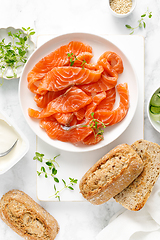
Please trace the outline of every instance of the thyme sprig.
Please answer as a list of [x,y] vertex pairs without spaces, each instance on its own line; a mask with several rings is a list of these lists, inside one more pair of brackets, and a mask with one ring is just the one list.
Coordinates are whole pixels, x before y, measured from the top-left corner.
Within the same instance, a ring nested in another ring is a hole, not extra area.
[[68,57],[70,62],[70,66],[73,66],[75,61],[78,60],[76,56],[77,55],[75,55],[72,53],[67,53],[67,57]]
[[[13,75],[7,76],[7,78],[15,78],[18,76],[17,75],[16,71],[18,67],[22,66],[26,63],[27,59],[27,54],[29,47],[28,40],[30,37],[30,36],[35,34],[34,30],[29,27],[27,28],[22,27],[23,31],[20,30],[16,33],[8,32],[8,36],[9,36],[11,41],[7,43],[6,44],[5,38],[1,40],[0,45],[0,72],[1,70],[2,80],[5,72],[6,72],[7,68],[10,68],[12,71]],[[2,82],[1,86],[3,84]]]
[[[37,171],[37,175],[39,176],[43,174],[44,174],[45,178],[48,178],[49,176],[53,177],[55,183],[59,183],[60,182],[56,175],[57,175],[58,169],[57,171],[57,167],[60,167],[57,161],[56,160],[57,157],[60,156],[59,154],[54,157],[53,159],[49,159],[44,157],[44,154],[38,153],[40,152],[35,152],[35,157],[34,155],[33,160],[37,160],[42,163],[43,161],[47,165],[49,172],[48,174],[48,172],[44,166],[41,166],[40,171]],[[74,190],[73,185],[77,183],[78,180],[70,177],[69,178],[70,181],[68,185],[64,179],[62,179],[64,186],[61,190],[57,190],[57,188],[55,184],[54,185],[55,194],[50,197],[53,197],[58,198],[59,202],[60,200],[60,194],[63,190],[67,188],[71,190]]]
[[39,175],[44,174],[46,179],[47,177],[48,179],[48,175],[49,176],[53,177],[54,181],[58,183],[59,181],[60,180],[56,177],[54,176],[58,173],[57,172],[56,164],[58,168],[59,166],[59,165],[57,161],[55,159],[59,156],[61,155],[57,155],[52,159],[48,159],[44,157],[44,154],[40,154],[39,152],[36,152],[34,158],[33,156],[33,160],[39,160],[37,161],[41,162],[45,161],[45,163],[48,167],[49,171],[49,173],[47,172],[45,167],[43,166],[42,166],[40,171],[37,171],[38,176],[41,176]]
[[105,124],[99,120],[94,118],[94,112],[91,113],[92,118],[88,125],[83,125],[83,127],[90,127],[92,130],[94,134],[95,138],[95,140],[98,136],[102,139],[104,139],[103,136],[104,130],[101,128],[107,128],[105,127],[109,124]]
[[70,181],[68,185],[64,179],[62,179],[62,181],[64,185],[64,186],[61,190],[57,190],[56,185],[55,187],[55,183],[54,186],[55,194],[50,197],[54,197],[53,196],[56,198],[60,201],[60,192],[61,192],[65,189],[67,188],[73,191],[74,190],[73,185],[76,184],[77,184],[78,180],[79,179],[70,178],[69,176],[69,181]]
[[127,28],[131,30],[130,35],[134,33],[135,29],[140,28],[146,28],[146,23],[144,19],[146,17],[151,18],[152,16],[152,12],[149,12],[148,8],[147,11],[143,14],[141,16],[140,20],[138,20],[138,25],[135,27],[131,27],[131,26],[127,24],[125,25],[126,27]]
[[76,55],[75,55],[72,53],[67,53],[67,57],[68,57],[70,62],[70,66],[73,66],[76,60],[83,62],[81,64],[83,70],[86,63],[86,60],[85,59],[82,61],[77,58]]

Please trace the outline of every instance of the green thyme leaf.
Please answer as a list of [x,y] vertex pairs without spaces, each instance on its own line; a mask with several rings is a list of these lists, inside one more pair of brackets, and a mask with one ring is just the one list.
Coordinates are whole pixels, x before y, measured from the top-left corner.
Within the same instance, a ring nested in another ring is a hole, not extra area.
[[131,29],[132,27],[131,26],[126,24],[126,26],[125,24],[126,28]]
[[74,190],[73,185],[76,184],[77,184],[78,180],[79,179],[69,178],[70,182],[68,185],[64,179],[62,179],[62,180],[64,184],[64,186],[61,190],[57,190],[56,186],[54,185],[55,194],[50,197],[53,197],[58,198],[59,202],[60,200],[60,193],[65,189],[69,189],[73,191]]
[[33,159],[33,160],[37,160],[41,162],[43,161],[44,154],[41,154],[37,152],[34,154],[36,154],[34,158]]
[[59,183],[59,179],[55,177],[54,176],[54,181],[58,183]]
[[94,134],[96,140],[97,136],[100,137],[100,135],[103,140],[103,137],[104,130],[101,129],[101,127],[106,128],[106,126],[109,124],[104,124],[104,123],[94,118],[94,112],[92,112],[91,115],[92,118],[88,125],[83,125],[83,127],[90,127],[92,130]]
[[146,22],[144,21],[144,17],[145,19],[148,15],[148,18],[151,18],[152,16],[152,12],[149,12],[148,8],[147,11],[143,14],[141,16],[140,20],[138,20],[138,26],[134,27],[129,26],[131,25],[126,24],[125,27],[131,30],[130,35],[133,34],[135,29],[140,28],[146,28]]
[[53,167],[52,170],[52,174],[55,175],[57,174],[57,169]]
[[74,190],[74,188],[70,186],[67,187],[71,190]]
[[[60,155],[55,156],[53,159],[48,159],[44,158],[44,154],[42,154],[38,152],[36,152],[34,158],[33,156],[33,160],[37,160],[41,162],[43,162],[44,161],[46,165],[47,166],[48,166],[50,173],[47,173],[47,172],[44,166],[41,167],[41,172],[39,170],[39,172],[37,171],[38,176],[42,175],[40,173],[45,173],[45,177],[48,177],[49,175],[54,178],[56,179],[53,179],[57,182],[59,182],[58,178],[55,178],[56,173],[57,175],[57,170],[55,164],[59,167],[59,165],[55,159]],[[45,161],[46,160],[48,161]]]

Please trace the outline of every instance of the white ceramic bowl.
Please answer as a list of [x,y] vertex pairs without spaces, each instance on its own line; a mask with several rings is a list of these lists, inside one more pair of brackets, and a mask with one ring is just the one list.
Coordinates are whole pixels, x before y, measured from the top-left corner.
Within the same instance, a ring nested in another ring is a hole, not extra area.
[[[135,113],[137,105],[138,97],[138,91],[137,78],[134,70],[128,59],[122,51],[115,45],[106,39],[99,36],[93,34],[83,33],[70,33],[56,37],[45,43],[34,52],[29,59],[26,64],[23,71],[20,79],[19,90],[19,98],[23,114],[28,124],[38,137],[44,141],[52,146],[66,151],[75,152],[85,152],[98,149],[107,145],[112,142],[120,136],[126,129],[129,125]],[[27,86],[27,75],[39,60],[59,47],[63,45],[68,43],[73,40],[77,40],[90,45],[93,49],[94,55],[93,62],[96,62],[101,55],[106,51],[113,51],[120,55],[123,61],[125,70],[122,74],[120,74],[118,79],[118,83],[126,83],[128,84],[130,99],[130,106],[127,114],[125,118],[120,122],[112,126],[108,126],[104,131],[104,140],[99,142],[98,144],[89,146],[81,145],[74,146],[74,145],[68,142],[61,142],[57,140],[52,140],[46,133],[39,125],[39,120],[37,119],[30,118],[28,114],[28,108],[32,108],[37,110],[41,110],[36,105],[34,98],[34,94],[30,92]]]
[[132,0],[132,5],[131,9],[128,13],[124,14],[120,14],[115,12],[116,11],[113,11],[110,5],[110,1],[112,0],[107,0],[108,6],[110,10],[110,11],[113,15],[114,16],[119,18],[123,18],[129,16],[134,10],[136,6],[137,0]]
[[147,108],[147,112],[148,118],[150,122],[154,129],[160,133],[160,122],[155,121],[155,120],[152,116],[152,115],[149,110],[150,106],[150,101],[153,95],[160,87],[159,87],[155,89],[150,96],[148,101]]
[[[12,135],[15,134],[15,136],[18,140],[18,141],[14,147],[11,151],[11,152],[6,155],[7,156],[0,157],[0,174],[2,174],[6,172],[13,167],[16,163],[22,159],[24,155],[28,152],[29,148],[29,142],[28,140],[23,133],[13,121],[0,109],[0,120],[2,121],[0,124],[2,124],[1,126],[4,130],[4,126],[7,126],[7,133],[13,133],[10,137],[13,138],[13,136]],[[6,139],[5,135],[3,140],[5,145],[6,147],[6,143],[7,142],[8,144],[8,139],[6,142],[5,141],[4,139]],[[1,137],[3,137],[3,134],[1,134]],[[7,148],[5,151],[8,150]]]
[[[13,34],[18,33],[16,32],[20,31],[24,33],[24,35],[26,35],[22,29],[16,29],[12,27],[7,27],[9,28],[0,28],[0,41],[1,43],[2,39],[5,39],[5,43],[7,43],[12,42],[11,38],[8,36],[8,32],[11,32]],[[35,47],[34,43],[30,40],[30,37],[27,41],[27,43],[29,46],[27,54],[27,60],[33,51],[34,51]],[[14,77],[7,78],[9,77],[6,76],[12,76],[13,74],[12,69],[8,67],[4,74],[3,73],[3,78],[7,80],[15,79],[14,78]],[[16,78],[19,78],[21,75],[24,65],[22,64],[21,66],[17,68],[16,72],[17,76]],[[2,77],[2,73],[0,71],[0,77]]]

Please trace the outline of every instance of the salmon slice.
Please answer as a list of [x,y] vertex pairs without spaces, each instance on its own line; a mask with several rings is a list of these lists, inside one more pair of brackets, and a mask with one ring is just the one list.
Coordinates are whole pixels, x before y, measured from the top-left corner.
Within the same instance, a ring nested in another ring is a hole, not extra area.
[[103,69],[100,65],[99,68],[96,70],[90,70],[85,68],[83,69],[79,67],[72,67],[69,66],[65,67],[57,67],[53,68],[50,72],[47,73],[39,85],[37,92],[42,95],[46,93],[48,91],[59,91],[74,85],[87,84],[91,82],[95,82],[99,80],[103,71]]
[[58,122],[63,125],[68,126],[69,126],[73,119],[74,115],[73,113],[57,113],[53,115],[53,116],[57,121]]
[[100,63],[102,59],[106,59],[113,69],[119,74],[121,74],[123,71],[123,63],[121,57],[117,54],[114,52],[108,51],[104,53],[100,56],[100,57],[98,61],[98,63]]
[[37,118],[43,118],[48,117],[58,112],[63,113],[75,112],[89,104],[92,100],[92,97],[89,96],[84,92],[80,89],[74,86],[69,89],[62,95],[53,100],[48,104],[46,108],[44,108],[41,112],[34,110],[30,108],[28,109],[28,113],[30,117]]
[[112,77],[114,79],[111,79],[115,81],[115,86],[117,84],[118,74],[109,63],[104,57],[103,59],[99,60],[98,63],[100,65],[104,68],[104,72],[107,77],[108,75]]
[[61,95],[65,93],[66,90],[61,90],[63,91],[56,91],[58,92],[51,91],[53,92],[48,92],[44,95],[36,94],[34,98],[35,103],[36,101],[37,106],[41,108],[45,108],[49,102],[50,102]]
[[117,78],[109,76],[107,73],[107,72],[104,71],[101,76],[101,77],[97,82],[88,84],[86,84],[79,87],[88,94],[93,93],[99,93],[105,91],[107,91],[115,87],[117,83]]
[[31,91],[36,93],[37,87],[35,83],[39,81],[44,77],[46,73],[52,70],[52,68],[59,66],[62,66],[69,65],[69,58],[67,57],[67,53],[70,52],[74,54],[75,55],[77,55],[83,52],[88,52],[92,53],[92,48],[88,45],[78,41],[72,41],[68,44],[64,45],[60,47],[43,58],[38,62],[28,74],[27,78],[28,82],[28,87]]
[[69,64],[69,59],[67,58],[68,46],[69,45],[64,45],[54,51],[40,60],[28,74],[27,78],[28,82],[28,87],[32,92],[36,92],[37,88],[36,83],[42,79],[45,75],[48,72],[54,67],[60,66],[64,66]]
[[75,54],[75,56],[71,55],[72,56],[68,57],[70,62],[69,66],[70,65],[71,67],[72,63],[74,67],[85,67],[86,64],[89,64],[93,56],[93,54],[89,52],[83,52],[76,56]]
[[86,107],[79,109],[78,111],[74,112],[74,114],[79,122],[80,120],[84,119],[86,110]]
[[104,109],[106,111],[110,110],[110,112],[113,108],[115,103],[116,97],[116,92],[115,87],[107,91],[106,92],[106,98],[100,102],[96,108],[96,110]]
[[129,96],[128,87],[127,83],[123,83],[125,84],[121,84],[117,85],[117,89],[120,96],[120,98],[119,107],[116,109],[111,111],[107,111],[103,109],[95,111],[95,118],[99,120],[105,124],[112,125],[117,123],[123,120],[126,115],[128,111],[129,105]]
[[103,140],[103,138],[97,135],[96,137],[95,134],[93,132],[90,134],[85,138],[84,138],[82,142],[84,143],[82,144],[89,145],[94,145]]
[[106,98],[106,94],[107,93],[104,92],[100,93],[96,95],[93,97],[93,101],[87,106],[85,114],[85,118],[87,121],[88,123],[88,120],[92,119],[91,113],[92,114],[95,110],[96,108],[102,100]]
[[86,84],[82,86],[80,86],[81,89],[87,93],[98,93],[104,91],[106,91],[115,87],[117,83],[118,78],[118,74],[117,73],[108,62],[107,60],[103,58],[104,59],[99,60],[98,62],[104,69],[103,73],[101,74],[101,78],[96,82],[88,84]]
[[44,129],[50,138],[58,140],[65,142],[70,142],[74,144],[80,142],[90,134],[91,134],[92,130],[92,129],[87,127],[83,128],[75,128],[71,130],[67,131],[63,130],[61,126],[57,121],[53,119],[48,118],[46,119],[42,119],[40,122],[40,127]]
[[69,54],[70,53],[72,53],[77,56],[78,55],[81,53],[85,52],[89,52],[92,53],[92,47],[87,44],[85,44],[79,41],[72,41],[70,42],[69,43],[67,47],[68,49]]

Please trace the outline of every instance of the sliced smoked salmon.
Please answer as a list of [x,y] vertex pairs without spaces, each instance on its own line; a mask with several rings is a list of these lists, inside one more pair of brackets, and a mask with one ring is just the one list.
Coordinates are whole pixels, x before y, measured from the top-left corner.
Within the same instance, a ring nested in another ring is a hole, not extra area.
[[108,51],[106,51],[106,52],[102,54],[98,60],[98,63],[100,63],[102,59],[106,59],[107,61],[114,70],[119,74],[121,74],[123,71],[123,64],[122,60],[120,56],[114,52]]
[[92,53],[92,47],[87,44],[82,43],[84,42],[76,41],[72,41],[67,45],[68,51],[69,53],[73,53],[73,55],[77,55],[76,56],[84,52],[88,52]]
[[84,91],[89,94],[92,93],[99,93],[105,91],[106,91],[115,87],[117,83],[117,78],[109,76],[104,70],[103,72],[100,79],[96,82],[94,83],[86,84],[79,87]]
[[96,118],[102,122],[106,124],[111,125],[115,124],[123,120],[126,115],[128,111],[129,105],[129,96],[128,87],[127,83],[123,83],[125,84],[121,84],[117,85],[117,89],[120,96],[120,98],[119,107],[116,109],[111,111],[107,111],[103,109],[95,111],[95,118]]
[[45,75],[46,73],[50,71],[55,67],[69,65],[69,58],[67,57],[67,53],[72,53],[77,56],[78,55],[83,52],[87,52],[92,53],[92,48],[88,45],[78,41],[72,41],[68,44],[64,45],[60,47],[41,59],[33,68],[28,74],[27,78],[28,82],[28,87],[31,91],[36,93],[37,88],[36,83],[37,82],[41,80]]
[[46,108],[45,108],[40,112],[29,108],[28,111],[30,117],[37,118],[43,118],[48,117],[58,112],[63,113],[75,112],[89,104],[92,100],[92,98],[85,93],[80,89],[74,86],[67,90],[66,92],[50,102],[47,106]]
[[[101,55],[96,64],[90,61],[93,56],[91,47],[81,42],[75,41],[71,41],[71,42],[58,48],[39,61],[28,74],[28,87],[31,92],[35,93],[34,100],[39,108],[42,109],[40,111],[29,108],[28,113],[30,117],[40,119],[40,126],[48,135],[52,139],[74,144],[81,143],[87,145],[98,144],[103,138],[103,128],[117,123],[123,120],[128,111],[129,105],[129,95],[127,83],[117,85],[118,76],[123,72],[123,62],[119,55],[113,52],[108,51]],[[116,92],[116,87],[120,97],[119,105],[115,110]],[[66,130],[64,126],[68,127],[78,125],[76,127]]]
[[71,121],[72,122],[74,115],[73,113],[54,113],[56,114],[52,115],[57,121],[58,122],[63,125],[68,126],[70,126]]
[[107,91],[106,92],[106,98],[101,101],[96,108],[96,110],[104,109],[106,111],[110,110],[110,112],[113,108],[115,103],[116,97],[116,92],[115,87]]
[[34,98],[35,103],[36,101],[37,106],[41,108],[45,108],[49,102],[50,102],[61,95],[65,93],[66,90],[61,90],[63,91],[56,91],[58,92],[51,91],[53,92],[48,92],[44,95],[36,94]]
[[58,140],[65,142],[70,142],[74,144],[79,143],[77,142],[82,142],[86,137],[92,133],[92,129],[88,127],[76,128],[73,129],[68,131],[65,131],[57,121],[53,119],[48,118],[46,119],[42,119],[40,122],[40,127],[44,129],[50,138]]
[[69,86],[87,84],[93,82],[95,82],[99,80],[103,71],[103,69],[100,65],[99,68],[96,70],[90,70],[85,68],[83,69],[79,67],[72,67],[68,66],[66,67],[57,67],[53,68],[50,72],[48,72],[42,80],[38,87],[37,92],[42,95],[45,94],[46,94],[47,91],[59,91],[69,87]]
[[106,98],[106,92],[101,92],[103,93],[100,93],[94,96],[92,102],[87,106],[85,114],[85,118],[87,122],[91,119],[92,119],[91,113],[92,114],[95,110],[98,105],[99,105],[102,100]]
[[86,110],[86,107],[79,109],[78,111],[74,112],[74,114],[79,122],[80,120],[84,119]]
[[76,55],[74,56],[73,54],[69,54],[69,52],[67,55],[69,59],[70,63],[69,65],[71,66],[80,67],[84,68],[86,65],[87,64],[89,64],[93,56],[93,54],[89,52],[83,52],[76,56]]
[[84,143],[82,144],[89,145],[94,145],[101,141],[102,140],[102,136],[96,135],[94,134],[96,133],[91,132],[93,133],[89,134],[86,138],[84,138],[82,142]]

